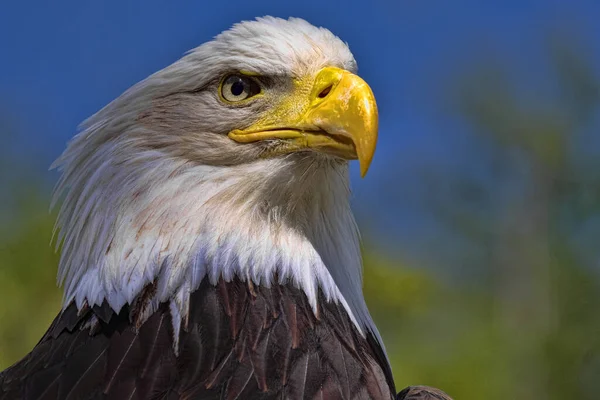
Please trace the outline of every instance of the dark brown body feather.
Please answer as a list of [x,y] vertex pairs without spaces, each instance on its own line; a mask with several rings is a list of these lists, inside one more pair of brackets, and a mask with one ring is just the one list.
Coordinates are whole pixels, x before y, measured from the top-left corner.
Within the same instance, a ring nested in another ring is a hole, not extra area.
[[59,315],[36,347],[24,359],[0,374],[0,399],[303,399],[394,399],[395,393],[391,372],[383,351],[371,333],[361,336],[342,306],[325,300],[321,295],[319,310],[315,315],[304,293],[290,285],[277,285],[270,288],[254,286],[236,279],[231,282],[220,281],[215,287],[205,280],[191,296],[189,320],[183,322],[179,342],[179,357],[174,353],[172,323],[168,305],[164,304],[136,329],[137,307],[124,307],[118,315],[105,305],[79,311],[72,305]]

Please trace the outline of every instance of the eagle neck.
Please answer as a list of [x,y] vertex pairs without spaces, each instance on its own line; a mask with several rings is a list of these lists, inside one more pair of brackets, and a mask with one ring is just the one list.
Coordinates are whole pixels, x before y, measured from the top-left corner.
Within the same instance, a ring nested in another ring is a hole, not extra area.
[[[358,232],[350,206],[350,194],[347,164],[311,157],[280,158],[234,167],[217,167],[156,160],[140,169],[141,174],[123,173],[133,166],[103,164],[90,179],[98,182],[88,182],[96,190],[80,193],[76,204],[85,214],[71,219],[64,206],[58,223],[64,238],[60,270],[65,286],[65,308],[73,301],[80,308],[86,305],[99,305],[106,301],[117,312],[126,304],[133,304],[150,284],[153,288],[144,310],[148,317],[161,303],[170,302],[176,332],[181,321],[185,321],[189,308],[189,298],[206,276],[214,285],[220,278],[229,281],[236,276],[257,285],[292,284],[304,291],[314,311],[318,312],[319,292],[326,300],[342,304],[361,333],[366,329],[376,332],[362,295],[362,266]],[[111,190],[101,184],[108,174]]]

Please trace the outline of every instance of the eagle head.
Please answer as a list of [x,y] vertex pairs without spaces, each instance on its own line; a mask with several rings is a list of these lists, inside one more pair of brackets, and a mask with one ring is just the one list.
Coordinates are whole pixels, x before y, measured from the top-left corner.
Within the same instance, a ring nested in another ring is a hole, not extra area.
[[63,245],[58,278],[65,286],[65,306],[75,301],[79,307],[107,302],[115,310],[132,303],[149,284],[153,287],[149,311],[162,302],[171,302],[174,316],[185,319],[189,295],[204,277],[229,280],[234,276],[267,286],[275,279],[301,287],[316,308],[317,292],[343,304],[359,328],[371,323],[361,292],[361,260],[357,230],[349,205],[348,161],[358,159],[362,176],[366,173],[374,153],[377,136],[377,108],[371,88],[356,75],[357,65],[347,45],[326,29],[315,27],[303,20],[266,17],[236,25],[193,50],[179,60],[137,84],[86,121],[55,164],[62,173],[55,195],[63,200],[57,223],[58,243]]

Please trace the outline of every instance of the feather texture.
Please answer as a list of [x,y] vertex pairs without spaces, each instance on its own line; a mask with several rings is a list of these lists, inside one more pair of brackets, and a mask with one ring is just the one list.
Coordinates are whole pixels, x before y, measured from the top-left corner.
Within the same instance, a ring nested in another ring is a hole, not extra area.
[[[136,329],[135,321],[140,308],[126,306],[117,314],[106,304],[77,311],[73,303],[60,314],[37,346],[21,361],[0,374],[0,400],[82,399],[393,399],[395,393],[390,368],[377,342],[369,332],[364,338],[351,321],[344,307],[319,295],[319,312],[317,317],[304,292],[292,285],[278,284],[269,287],[259,286],[234,278],[230,283],[221,279],[213,286],[207,278],[190,297],[190,311],[187,327],[179,333],[180,352],[178,356],[174,353],[170,309],[167,303],[161,304],[156,312]],[[93,329],[90,320],[98,320],[99,328]]]
[[397,400],[452,400],[452,398],[442,391],[436,388],[425,386],[409,386],[401,391],[397,396]]

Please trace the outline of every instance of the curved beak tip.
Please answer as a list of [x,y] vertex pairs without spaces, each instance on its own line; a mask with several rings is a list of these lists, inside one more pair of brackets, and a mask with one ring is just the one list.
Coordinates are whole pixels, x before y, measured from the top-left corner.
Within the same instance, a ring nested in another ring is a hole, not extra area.
[[355,143],[358,161],[360,165],[361,177],[365,177],[371,164],[375,153],[378,136],[378,114],[377,107],[372,94],[369,89],[370,94],[369,103],[364,113],[362,129],[361,128],[362,133],[358,136]]
[[366,148],[361,148],[357,145],[357,156],[359,163],[361,176],[363,179],[366,175],[369,169],[374,155],[375,147],[373,146],[369,146]]
[[364,178],[366,175],[368,171],[369,167],[369,163],[359,162],[360,166],[360,170],[361,178]]

